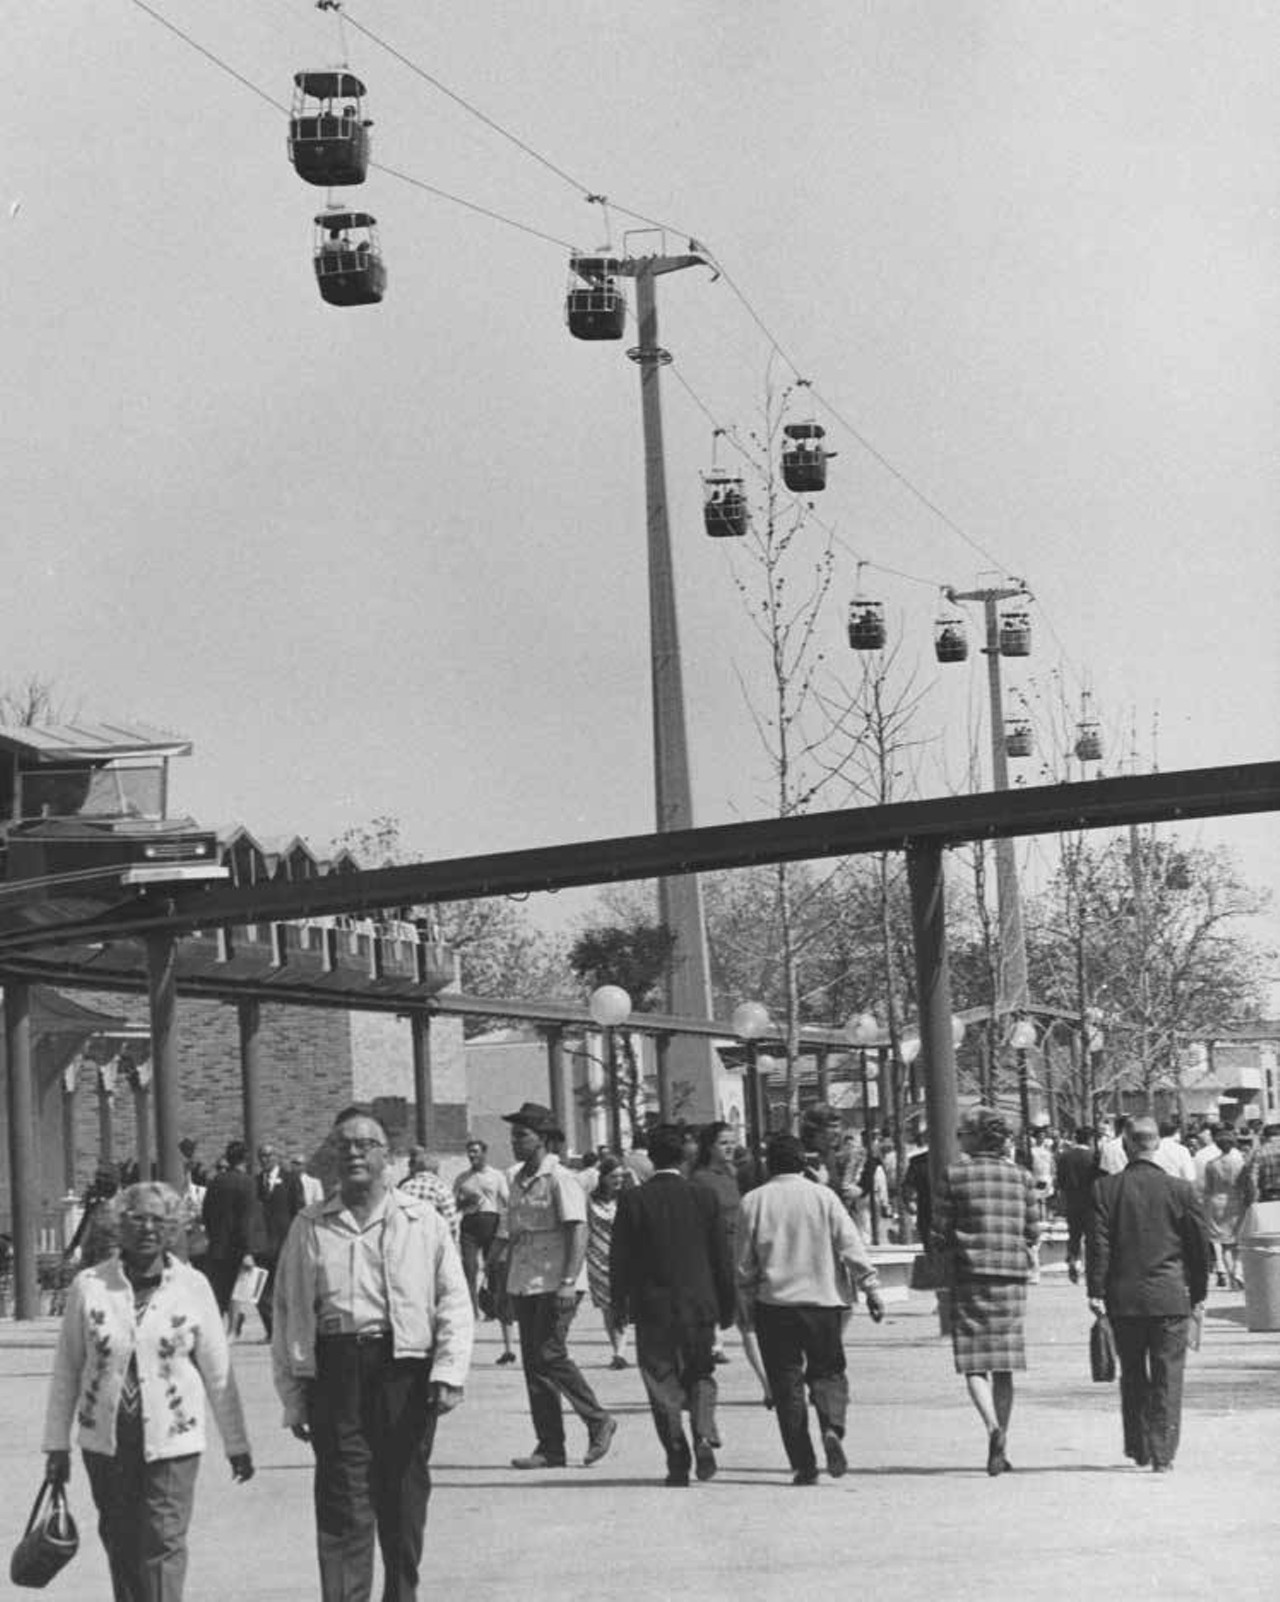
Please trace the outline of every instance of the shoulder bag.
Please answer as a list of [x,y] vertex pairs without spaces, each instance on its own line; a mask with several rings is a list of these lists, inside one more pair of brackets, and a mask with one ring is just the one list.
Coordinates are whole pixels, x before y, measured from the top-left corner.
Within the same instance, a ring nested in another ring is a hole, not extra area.
[[9,1577],[14,1585],[31,1588],[43,1588],[74,1556],[78,1549],[78,1533],[68,1505],[65,1487],[46,1478],[41,1485],[23,1536],[12,1554]]

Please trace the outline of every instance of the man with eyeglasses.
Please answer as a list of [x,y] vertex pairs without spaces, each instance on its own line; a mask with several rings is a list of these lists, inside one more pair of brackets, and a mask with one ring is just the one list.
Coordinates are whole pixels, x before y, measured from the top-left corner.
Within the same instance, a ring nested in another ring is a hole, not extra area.
[[275,1381],[287,1428],[314,1448],[317,1540],[322,1596],[329,1598],[370,1596],[375,1532],[385,1571],[384,1602],[412,1602],[416,1598],[430,1488],[429,1462],[438,1417],[460,1404],[471,1355],[474,1316],[461,1262],[448,1227],[431,1205],[387,1184],[387,1134],[379,1122],[359,1108],[340,1113],[331,1137],[339,1186],[329,1197],[302,1210],[293,1222],[278,1263],[272,1354]]

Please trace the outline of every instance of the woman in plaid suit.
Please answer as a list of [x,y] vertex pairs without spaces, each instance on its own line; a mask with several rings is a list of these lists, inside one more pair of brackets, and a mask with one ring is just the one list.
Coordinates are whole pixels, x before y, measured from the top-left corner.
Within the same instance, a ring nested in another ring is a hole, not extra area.
[[959,1134],[965,1158],[949,1167],[935,1205],[932,1224],[934,1247],[945,1254],[951,1287],[953,1348],[956,1371],[965,1376],[968,1391],[988,1433],[987,1473],[995,1477],[1011,1468],[1004,1449],[1014,1395],[1013,1371],[1026,1369],[1024,1326],[1027,1285],[1040,1232],[1038,1203],[1032,1177],[1007,1156],[1012,1131],[1003,1116],[991,1108],[977,1107],[964,1115]]

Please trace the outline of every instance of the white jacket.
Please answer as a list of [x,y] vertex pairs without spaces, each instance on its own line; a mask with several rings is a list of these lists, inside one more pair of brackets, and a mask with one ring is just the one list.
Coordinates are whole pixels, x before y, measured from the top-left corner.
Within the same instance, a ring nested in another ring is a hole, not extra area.
[[42,1444],[43,1451],[69,1450],[73,1420],[78,1423],[81,1449],[110,1456],[115,1455],[117,1411],[130,1357],[136,1355],[142,1407],[144,1455],[148,1462],[202,1452],[206,1446],[204,1397],[208,1395],[228,1457],[249,1453],[249,1446],[223,1322],[209,1283],[202,1273],[168,1254],[160,1283],[140,1315],[135,1314],[134,1294],[117,1252],[78,1274],[71,1285],[56,1350]]

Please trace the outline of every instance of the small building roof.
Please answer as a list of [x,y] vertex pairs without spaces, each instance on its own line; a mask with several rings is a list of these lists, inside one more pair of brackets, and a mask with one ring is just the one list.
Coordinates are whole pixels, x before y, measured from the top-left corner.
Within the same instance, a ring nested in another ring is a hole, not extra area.
[[183,756],[191,754],[192,742],[182,735],[148,724],[82,719],[73,722],[0,727],[0,748],[29,755],[43,761],[69,758],[84,761],[146,756],[157,757]]

